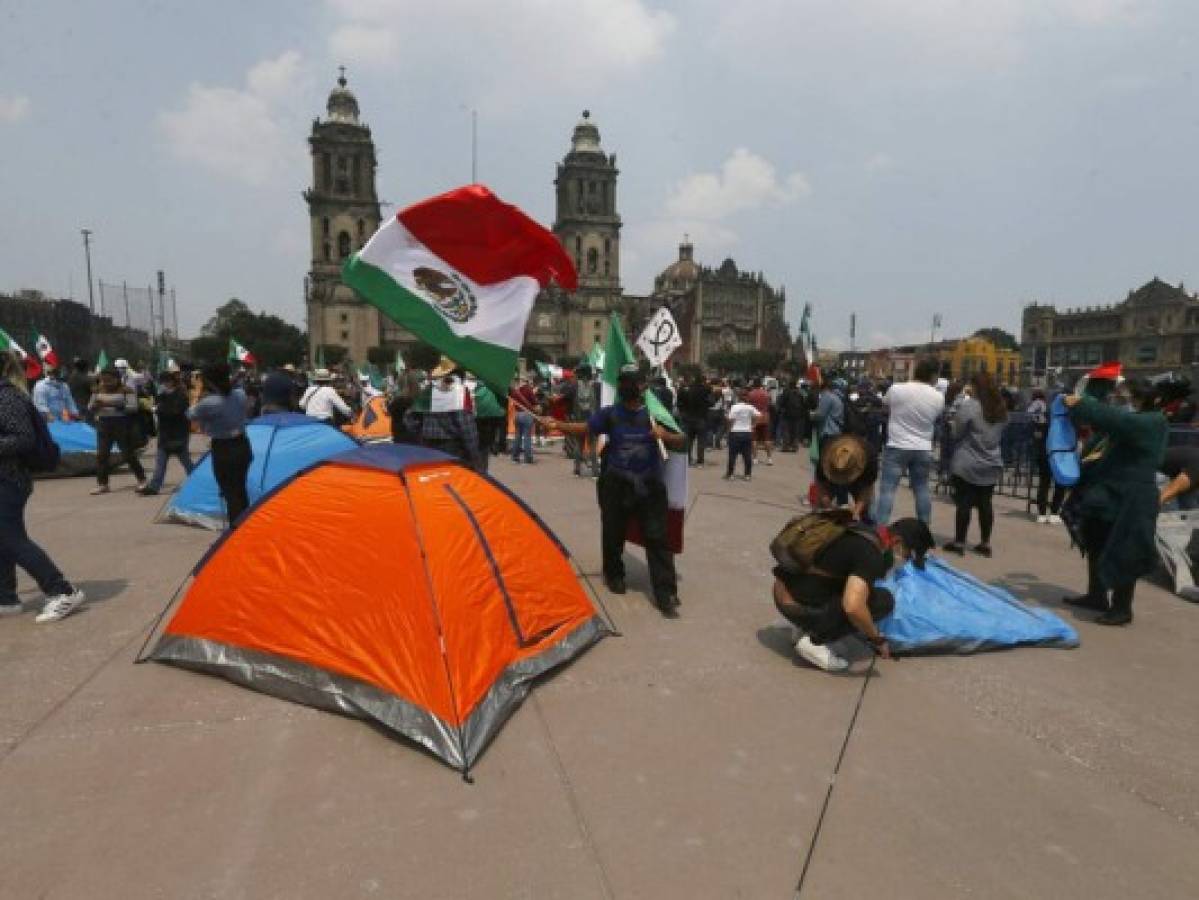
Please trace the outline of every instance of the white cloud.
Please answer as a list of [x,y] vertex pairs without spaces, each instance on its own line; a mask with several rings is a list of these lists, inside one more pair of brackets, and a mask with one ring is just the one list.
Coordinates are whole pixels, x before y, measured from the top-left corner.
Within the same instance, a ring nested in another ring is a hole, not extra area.
[[433,5],[424,0],[327,0],[340,21],[330,37],[330,52],[342,63],[395,69],[408,68],[423,74],[439,71],[464,82],[492,105],[513,104],[533,94],[568,93],[591,88],[606,79],[630,75],[660,57],[677,24],[670,12],[650,9],[643,0],[497,0],[483,5],[475,0],[443,0]]
[[0,123],[7,124],[13,124],[22,120],[28,115],[31,105],[29,97],[21,95],[6,96],[0,95]]
[[795,172],[780,180],[773,164],[745,148],[737,148],[722,165],[719,173],[698,173],[687,176],[675,186],[666,203],[667,213],[675,217],[712,221],[723,219],[734,213],[770,205],[786,205],[811,194],[811,185],[802,173]]
[[198,164],[217,174],[256,186],[286,181],[296,184],[301,175],[304,158],[303,143],[295,137],[302,133],[303,113],[290,105],[307,97],[307,78],[302,74],[300,53],[288,51],[275,58],[265,60],[248,69],[243,88],[213,87],[193,82],[180,109],[161,113],[158,124],[172,151],[179,160]]

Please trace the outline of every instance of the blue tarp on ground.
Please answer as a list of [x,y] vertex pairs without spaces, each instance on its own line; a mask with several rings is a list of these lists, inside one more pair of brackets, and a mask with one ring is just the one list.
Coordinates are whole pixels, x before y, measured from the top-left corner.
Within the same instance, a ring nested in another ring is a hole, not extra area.
[[1051,611],[1026,604],[1000,588],[989,585],[934,558],[929,558],[923,572],[909,563],[879,583],[891,591],[896,601],[895,612],[879,623],[880,630],[894,649],[904,653],[965,653],[1018,646],[1076,647],[1079,643],[1077,632]]
[[[249,422],[246,431],[254,453],[247,479],[248,494],[251,504],[295,473],[314,463],[358,446],[354,440],[338,430],[304,415],[283,413],[264,416]],[[225,527],[225,510],[215,479],[210,456],[206,455],[160,513],[158,521],[188,524],[214,529]]]

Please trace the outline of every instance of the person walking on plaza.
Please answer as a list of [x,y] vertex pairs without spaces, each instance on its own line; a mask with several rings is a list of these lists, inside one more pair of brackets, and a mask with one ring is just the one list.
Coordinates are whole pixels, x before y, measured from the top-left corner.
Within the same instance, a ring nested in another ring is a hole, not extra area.
[[431,374],[428,411],[422,415],[421,443],[460,459],[476,471],[483,471],[472,395],[464,383],[464,371],[449,359],[444,357]]
[[[600,384],[589,365],[583,363],[574,371],[578,381],[575,393],[573,421],[585,423],[600,405]],[[595,479],[599,477],[599,464],[595,441],[589,434],[577,440],[578,452],[574,459],[573,473],[577,478],[588,474]],[[584,464],[588,471],[583,472]]]
[[537,417],[541,412],[536,392],[526,377],[522,377],[517,387],[510,391],[510,397],[515,405],[515,414],[514,419],[515,433],[511,450],[512,463],[520,463],[522,453],[526,464],[531,464],[535,462],[533,455],[533,431],[537,424]]
[[726,418],[727,410],[724,398],[724,386],[718,381],[712,380],[709,385],[709,395],[711,401],[709,405],[707,434],[708,440],[708,449],[719,450],[726,426]]
[[764,416],[755,406],[748,402],[747,391],[741,388],[739,400],[730,407],[727,419],[728,427],[728,460],[724,480],[733,480],[736,460],[740,456],[743,461],[743,480],[750,481],[752,477],[753,457],[753,441],[755,428],[762,423]]
[[160,376],[158,392],[155,403],[158,433],[155,468],[150,480],[144,489],[139,489],[138,493],[147,496],[157,495],[162,488],[169,460],[172,456],[178,459],[186,474],[190,474],[194,467],[189,453],[190,423],[187,415],[188,399],[182,385],[179,366],[172,361]]
[[198,425],[211,441],[211,456],[214,477],[226,506],[228,524],[231,529],[249,505],[246,478],[253,456],[251,445],[245,431],[248,400],[243,390],[232,388],[230,367],[226,362],[207,365],[202,371],[205,394],[187,412],[187,417]]
[[917,362],[913,381],[893,384],[882,398],[882,404],[889,411],[886,446],[883,453],[878,496],[873,515],[875,522],[886,522],[890,520],[895,496],[903,476],[907,475],[914,496],[917,518],[931,526],[932,504],[929,482],[933,461],[933,441],[934,433],[945,406],[945,397],[933,386],[937,376],[939,364],[934,357],[924,357]]
[[1131,624],[1133,597],[1137,580],[1157,569],[1158,559],[1155,537],[1160,498],[1155,477],[1165,455],[1170,430],[1164,414],[1155,409],[1155,389],[1149,380],[1138,376],[1125,383],[1133,408],[1125,411],[1102,402],[1095,396],[1074,394],[1063,398],[1076,425],[1092,427],[1094,433],[1081,453],[1081,477],[1064,509],[1072,509],[1070,520],[1075,519],[1087,560],[1088,578],[1086,594],[1066,599],[1067,604],[1102,612],[1096,623],[1113,626]]
[[137,480],[137,490],[143,490],[146,486],[146,475],[134,446],[133,423],[137,410],[137,401],[135,393],[123,386],[117,370],[109,368],[101,372],[98,390],[90,397],[89,408],[97,432],[97,487],[90,492],[94,495],[109,494],[110,465],[112,444],[116,443],[123,460]]
[[992,556],[991,538],[994,521],[992,497],[1003,468],[1001,441],[1008,417],[1007,406],[992,377],[986,371],[976,373],[971,380],[972,394],[961,401],[953,414],[952,431],[955,446],[950,466],[955,506],[955,538],[942,546],[945,551],[963,554],[972,511],[977,508],[981,541],[973,549],[982,556]]
[[812,417],[814,424],[814,432],[819,443],[842,434],[845,420],[844,400],[833,379],[822,383],[818,397],[817,405]]
[[689,378],[679,392],[677,401],[684,431],[689,464],[701,468],[704,464],[705,446],[707,438],[707,427],[708,413],[712,403],[712,396],[704,379],[698,373]]
[[27,460],[37,447],[34,418],[37,414],[27,393],[23,362],[14,352],[0,352],[0,617],[14,616],[24,611],[17,593],[16,567],[23,568],[49,599],[35,621],[41,623],[58,621],[78,609],[86,600],[84,593],[69,582],[41,547],[29,537],[25,523],[25,510],[33,489],[33,480]]
[[86,415],[95,380],[89,369],[87,361],[81,358],[77,358],[73,361],[72,370],[67,378],[67,383],[76,407],[82,415]]
[[[1045,392],[1040,389],[1033,389],[1032,398],[1025,411],[1031,426],[1031,450],[1038,475],[1038,487],[1036,497],[1037,514],[1036,518],[1037,524],[1062,524],[1059,514],[1065,495],[1065,488],[1055,483],[1051,471],[1047,446],[1049,426],[1049,408]],[[1049,498],[1052,487],[1052,499]]]
[[761,416],[755,420],[753,431],[753,456],[756,461],[760,449],[764,449],[766,460],[766,465],[773,466],[772,454],[773,450],[773,442],[771,436],[771,429],[772,425],[770,416],[771,402],[770,395],[764,387],[761,379],[755,379],[752,386],[746,397],[746,401],[754,407]]
[[337,427],[337,416],[347,421],[351,416],[351,409],[332,386],[332,375],[328,369],[318,368],[313,375],[314,384],[305,391],[299,402],[300,410],[307,415],[333,427]]
[[667,490],[663,478],[662,445],[675,449],[682,449],[684,436],[665,429],[652,419],[644,403],[645,383],[636,365],[627,365],[620,370],[617,389],[618,403],[598,409],[587,423],[557,423],[564,432],[581,436],[588,432],[593,438],[603,433],[608,439],[597,489],[601,520],[601,542],[605,585],[613,594],[625,594],[626,587],[623,551],[630,519],[637,519],[645,547],[655,604],[664,615],[672,616],[679,604],[674,557],[667,544]]
[[69,421],[79,419],[79,410],[67,385],[61,379],[55,369],[47,369],[45,377],[34,385],[32,396],[34,405],[47,422]]
[[467,386],[472,394],[477,434],[478,456],[480,471],[486,473],[489,469],[490,458],[494,453],[496,434],[505,427],[506,421],[505,410],[492,390],[482,382],[475,379],[467,379]]

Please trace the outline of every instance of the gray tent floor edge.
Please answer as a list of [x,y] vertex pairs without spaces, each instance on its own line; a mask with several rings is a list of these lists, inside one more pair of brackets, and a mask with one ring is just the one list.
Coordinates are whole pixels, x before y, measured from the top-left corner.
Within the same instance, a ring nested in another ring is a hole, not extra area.
[[167,634],[162,637],[150,655],[150,659],[217,676],[253,690],[312,707],[374,722],[415,742],[452,767],[460,770],[465,767],[456,729],[428,711],[379,688],[351,677],[321,670],[285,657],[201,639]]
[[489,690],[467,717],[463,727],[467,764],[472,766],[509,716],[518,708],[532,688],[532,682],[540,676],[567,663],[595,643],[614,632],[602,616],[596,613],[563,638],[541,653],[521,660],[507,667],[497,678]]

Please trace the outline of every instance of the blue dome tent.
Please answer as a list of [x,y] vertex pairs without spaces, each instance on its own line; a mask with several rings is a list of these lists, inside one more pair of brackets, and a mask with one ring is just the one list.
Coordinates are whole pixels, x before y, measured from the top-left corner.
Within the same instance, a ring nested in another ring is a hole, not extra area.
[[[61,456],[59,465],[53,473],[39,473],[38,478],[93,475],[97,472],[96,454],[97,446],[97,437],[95,429],[88,423],[80,421],[54,421],[47,424],[50,436],[59,447]],[[120,463],[119,455],[113,458],[113,463]]]
[[[307,416],[293,413],[281,413],[263,416],[248,423],[246,432],[252,446],[253,458],[247,477],[248,494],[251,504],[299,471],[317,462],[358,446],[355,441],[340,431]],[[157,521],[194,525],[219,531],[225,525],[225,509],[214,475],[210,456],[206,455],[161,511]]]

